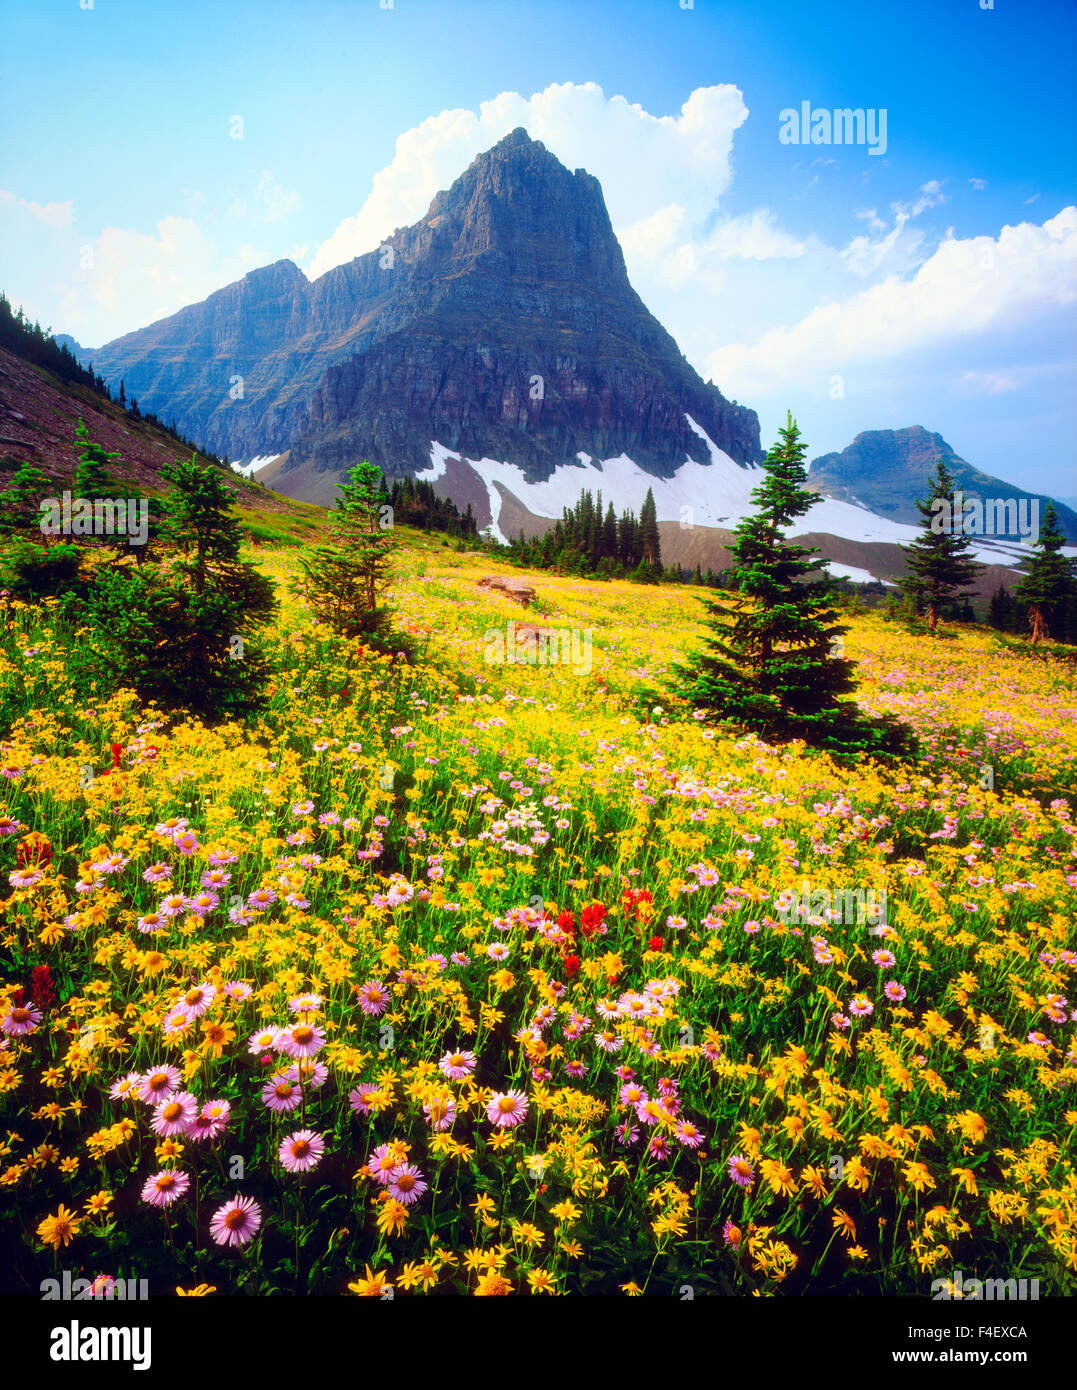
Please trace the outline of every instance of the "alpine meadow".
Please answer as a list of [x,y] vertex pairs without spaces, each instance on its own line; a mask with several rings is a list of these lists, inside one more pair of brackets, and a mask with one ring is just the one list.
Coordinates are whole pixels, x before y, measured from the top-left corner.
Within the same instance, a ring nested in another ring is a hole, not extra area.
[[[1076,26],[1062,5],[883,18],[868,37],[852,3],[774,7],[778,31],[745,4],[519,4],[534,32],[481,0],[214,7],[197,0],[169,18],[93,0],[62,18],[12,3],[0,25],[26,58],[18,100],[101,106],[65,154],[52,113],[1,161],[0,447],[0,1288],[49,1307],[55,1345],[27,1340],[27,1366],[80,1357],[74,1300],[102,1300],[127,1336],[81,1355],[167,1371],[164,1336],[192,1337],[175,1296],[232,1311],[277,1298],[614,1297],[738,1299],[752,1319],[814,1297],[820,1370],[865,1306],[882,1311],[865,1368],[891,1361],[939,1304],[1031,1331],[1025,1304],[1077,1295],[1077,502],[1072,384],[1077,211],[1040,139],[1067,85],[1049,34]],[[990,104],[964,71],[973,43],[992,82],[1014,54],[1040,54],[1045,94],[1019,121],[1024,163],[961,112]],[[949,93],[908,76],[925,43],[960,70]],[[1023,1359],[968,1336],[934,1358]],[[589,23],[571,66],[551,16]],[[122,120],[108,87],[129,71],[131,108]],[[273,1363],[274,1312],[250,1339]],[[124,166],[84,168],[105,145]]]

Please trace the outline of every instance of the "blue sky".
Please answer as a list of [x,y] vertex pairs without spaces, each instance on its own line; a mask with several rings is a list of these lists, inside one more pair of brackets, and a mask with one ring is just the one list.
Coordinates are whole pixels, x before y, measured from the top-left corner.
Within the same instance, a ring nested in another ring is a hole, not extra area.
[[[677,0],[398,0],[387,10],[375,0],[249,0],[165,2],[5,0],[0,6],[0,44],[9,59],[0,96],[0,287],[42,322],[93,346],[197,300],[254,267],[288,255],[311,274],[367,249],[423,212],[431,196],[514,124],[524,124],[572,168],[581,163],[601,179],[635,287],[702,373],[760,413],[766,443],[792,407],[814,453],[845,447],[859,430],[919,423],[938,431],[971,463],[1017,482],[1075,495],[1073,390],[1077,140],[1068,97],[1077,49],[1077,10],[1071,3],[955,0],[870,5],[699,0],[686,11]],[[875,157],[863,146],[781,144],[778,113],[807,101],[816,108],[886,109],[887,151]]]

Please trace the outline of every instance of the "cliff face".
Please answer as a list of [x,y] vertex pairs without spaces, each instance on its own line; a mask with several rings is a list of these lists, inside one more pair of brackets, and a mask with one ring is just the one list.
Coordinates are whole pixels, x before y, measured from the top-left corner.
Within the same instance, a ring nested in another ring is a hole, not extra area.
[[597,180],[582,170],[571,171],[519,129],[477,159],[416,225],[396,232],[383,246],[309,282],[291,261],[278,262],[159,322],[93,352],[95,369],[155,410],[224,455],[247,457],[290,451],[288,468],[342,469],[365,457],[393,474],[427,467],[432,439],[468,455],[513,461],[538,480],[583,452],[598,459],[626,452],[646,470],[666,477],[689,457],[708,462],[706,445],[684,420],[686,412],[739,464],[762,458],[756,413],[731,403],[700,379],[631,287]]
[[[955,479],[954,486],[968,498],[995,499],[1039,497],[1041,515],[1048,499],[982,472],[956,455],[944,438],[917,425],[901,429],[863,432],[843,452],[819,456],[810,463],[809,484],[827,496],[862,505],[877,514],[902,523],[920,525],[923,521],[914,503],[928,495],[938,460],[942,460]],[[1055,501],[1061,527],[1071,542],[1077,542],[1077,513]]]

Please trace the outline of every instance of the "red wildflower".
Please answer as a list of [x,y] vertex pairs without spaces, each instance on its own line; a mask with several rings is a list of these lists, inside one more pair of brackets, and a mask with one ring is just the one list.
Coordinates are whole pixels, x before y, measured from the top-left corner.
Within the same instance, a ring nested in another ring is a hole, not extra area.
[[570,932],[574,930],[575,924],[574,914],[567,910],[560,913],[555,921],[557,925],[563,932]]
[[605,931],[604,920],[607,910],[606,906],[600,902],[595,901],[582,909],[580,916],[580,928],[585,937],[589,937],[600,930]]
[[580,968],[581,962],[580,958],[574,954],[568,954],[563,959],[563,963],[566,973],[570,978],[576,974]]
[[31,989],[34,1005],[43,1011],[53,1008],[58,1000],[49,965],[45,964],[37,967],[32,972]]
[[51,862],[53,851],[50,843],[47,838],[38,832],[32,832],[19,842],[16,852],[17,864],[19,868],[25,868],[29,866],[44,868]]
[[114,768],[119,767],[120,761],[123,751],[123,745],[119,743],[113,743],[111,746],[112,759]]
[[626,913],[631,913],[637,920],[640,915],[640,904],[652,905],[653,901],[653,895],[649,890],[643,889],[638,890],[626,889],[622,896],[622,905]]
[[655,952],[663,950],[663,940],[661,936],[655,935],[650,938],[648,945],[648,949]]

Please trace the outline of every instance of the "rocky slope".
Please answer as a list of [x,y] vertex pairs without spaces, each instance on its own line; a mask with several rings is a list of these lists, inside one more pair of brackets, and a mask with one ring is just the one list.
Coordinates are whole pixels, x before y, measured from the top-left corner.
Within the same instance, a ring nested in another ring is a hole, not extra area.
[[708,449],[684,419],[688,413],[737,464],[761,459],[758,418],[703,382],[632,289],[597,179],[582,170],[571,171],[519,128],[473,162],[415,226],[397,230],[384,246],[308,282],[293,262],[280,260],[170,317],[93,351],[94,368],[115,386],[121,377],[143,407],[174,415],[180,428],[233,458],[288,453],[280,481],[293,471],[336,472],[366,457],[394,475],[428,467],[432,440],[469,457],[509,460],[538,481],[582,452],[601,459],[624,453],[656,476],[670,476],[688,457],[707,463]]

